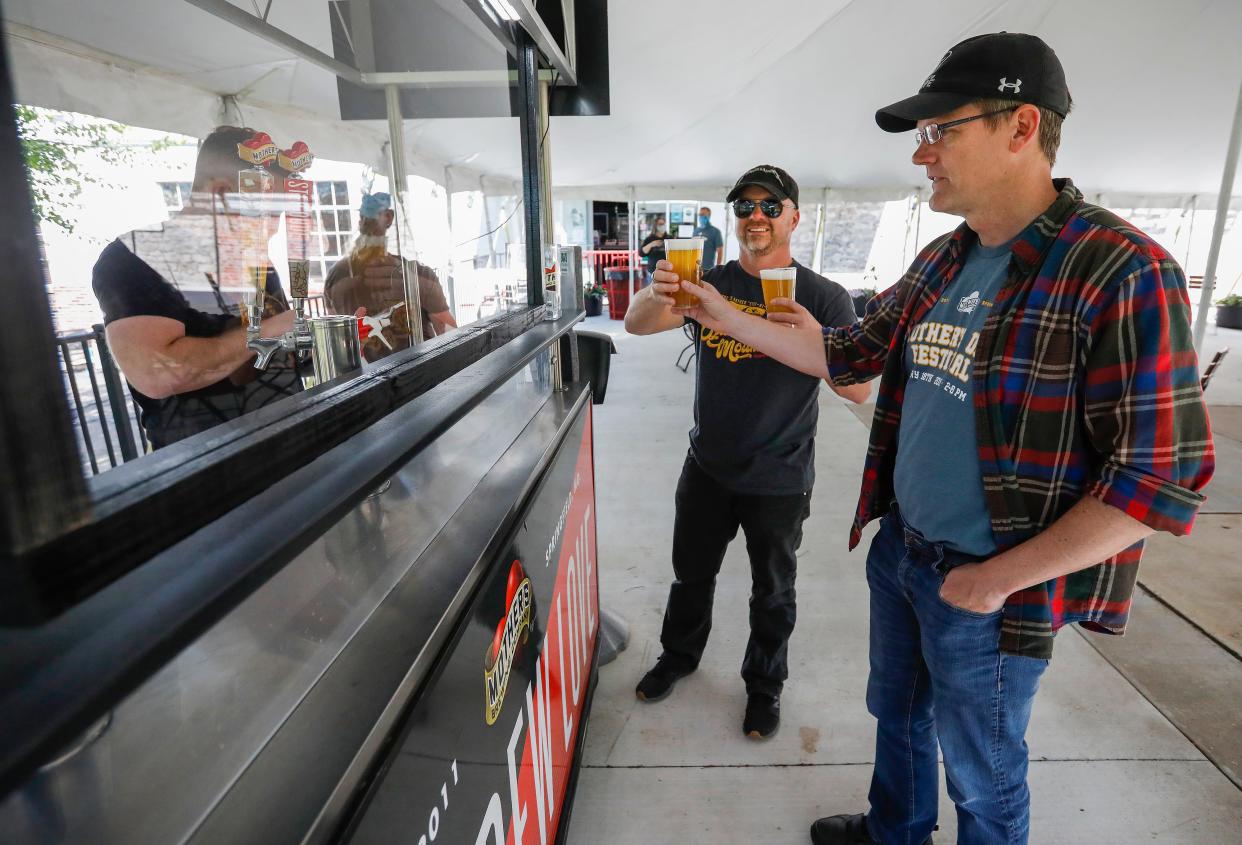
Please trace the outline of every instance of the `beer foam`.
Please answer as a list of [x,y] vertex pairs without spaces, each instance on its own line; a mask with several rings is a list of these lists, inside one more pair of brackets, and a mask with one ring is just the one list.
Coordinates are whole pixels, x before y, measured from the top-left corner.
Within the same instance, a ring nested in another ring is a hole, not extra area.
[[760,269],[760,279],[792,280],[796,278],[797,267],[787,267],[785,268],[780,268]]
[[693,250],[702,251],[706,238],[698,237],[678,239],[664,239],[664,247],[666,251],[688,251]]

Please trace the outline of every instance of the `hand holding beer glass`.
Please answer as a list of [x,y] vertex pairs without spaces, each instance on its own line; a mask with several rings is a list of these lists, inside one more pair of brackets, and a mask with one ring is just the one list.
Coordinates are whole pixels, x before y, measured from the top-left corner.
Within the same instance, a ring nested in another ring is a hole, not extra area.
[[[674,272],[681,281],[686,281],[696,285],[701,285],[701,263],[705,239],[700,237],[681,239],[666,239],[664,243],[667,260],[672,263]],[[674,308],[691,308],[697,304],[697,299],[692,293],[679,289],[674,295]]]
[[797,267],[792,267],[760,270],[760,274],[765,306],[769,313],[794,313],[793,309],[786,306],[772,304],[772,299],[779,298],[795,299]]

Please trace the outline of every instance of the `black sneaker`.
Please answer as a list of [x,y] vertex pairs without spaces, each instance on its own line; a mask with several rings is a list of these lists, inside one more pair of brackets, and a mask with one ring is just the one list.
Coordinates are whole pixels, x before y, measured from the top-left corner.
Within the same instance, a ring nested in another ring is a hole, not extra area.
[[665,656],[661,656],[654,667],[642,678],[636,687],[636,696],[639,700],[650,703],[660,701],[668,696],[677,680],[693,672],[670,660]]
[[750,693],[748,699],[743,725],[743,733],[753,739],[767,739],[775,735],[779,727],[780,719],[780,703],[779,696],[760,693]]
[[[819,819],[810,828],[811,841],[816,845],[877,845],[868,833],[865,814],[842,814]],[[933,839],[929,836],[924,845],[933,845]]]

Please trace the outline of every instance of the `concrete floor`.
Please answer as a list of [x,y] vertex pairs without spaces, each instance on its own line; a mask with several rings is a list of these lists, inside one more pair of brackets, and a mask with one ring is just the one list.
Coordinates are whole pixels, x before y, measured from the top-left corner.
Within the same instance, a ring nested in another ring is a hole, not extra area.
[[[769,742],[750,741],[739,730],[745,699],[739,668],[747,631],[748,567],[741,539],[731,547],[718,583],[714,632],[700,669],[663,702],[648,705],[635,700],[633,686],[659,653],[658,634],[670,572],[673,488],[684,457],[694,381],[672,365],[685,340],[679,332],[637,339],[606,318],[591,318],[585,327],[613,334],[617,344],[605,405],[595,407],[601,603],[631,623],[631,646],[600,672],[568,840],[573,845],[604,843],[808,843],[808,826],[818,815],[864,810],[873,754],[874,723],[865,710],[867,606],[863,564],[867,540],[852,554],[845,551],[848,525],[855,503],[868,430],[858,417],[830,392],[822,394],[815,495],[800,557],[799,620],[791,645],[791,677],[784,694],[782,731]],[[1242,761],[1237,701],[1242,700],[1242,663],[1208,634],[1228,635],[1229,601],[1217,601],[1209,586],[1229,559],[1226,550],[1220,558],[1197,560],[1178,609],[1141,596],[1132,626],[1146,637],[1106,638],[1065,630],[1036,704],[1030,734],[1034,843],[1228,843],[1241,841],[1242,793],[1235,783]],[[1242,405],[1242,360],[1225,363],[1208,397]],[[1159,548],[1160,569],[1177,570],[1190,549],[1176,541]],[[956,828],[951,805],[943,796],[938,842],[953,842]],[[1212,546],[1234,530],[1202,519],[1195,535]],[[1233,339],[1210,331],[1207,348]]]

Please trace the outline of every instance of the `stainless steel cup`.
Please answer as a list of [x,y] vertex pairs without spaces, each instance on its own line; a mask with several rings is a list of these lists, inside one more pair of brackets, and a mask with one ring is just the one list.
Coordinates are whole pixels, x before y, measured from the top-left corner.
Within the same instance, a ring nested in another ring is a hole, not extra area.
[[355,316],[339,315],[328,315],[308,319],[312,338],[312,354],[314,369],[314,384],[321,384],[344,374],[361,368],[361,348],[358,330],[358,320]]

